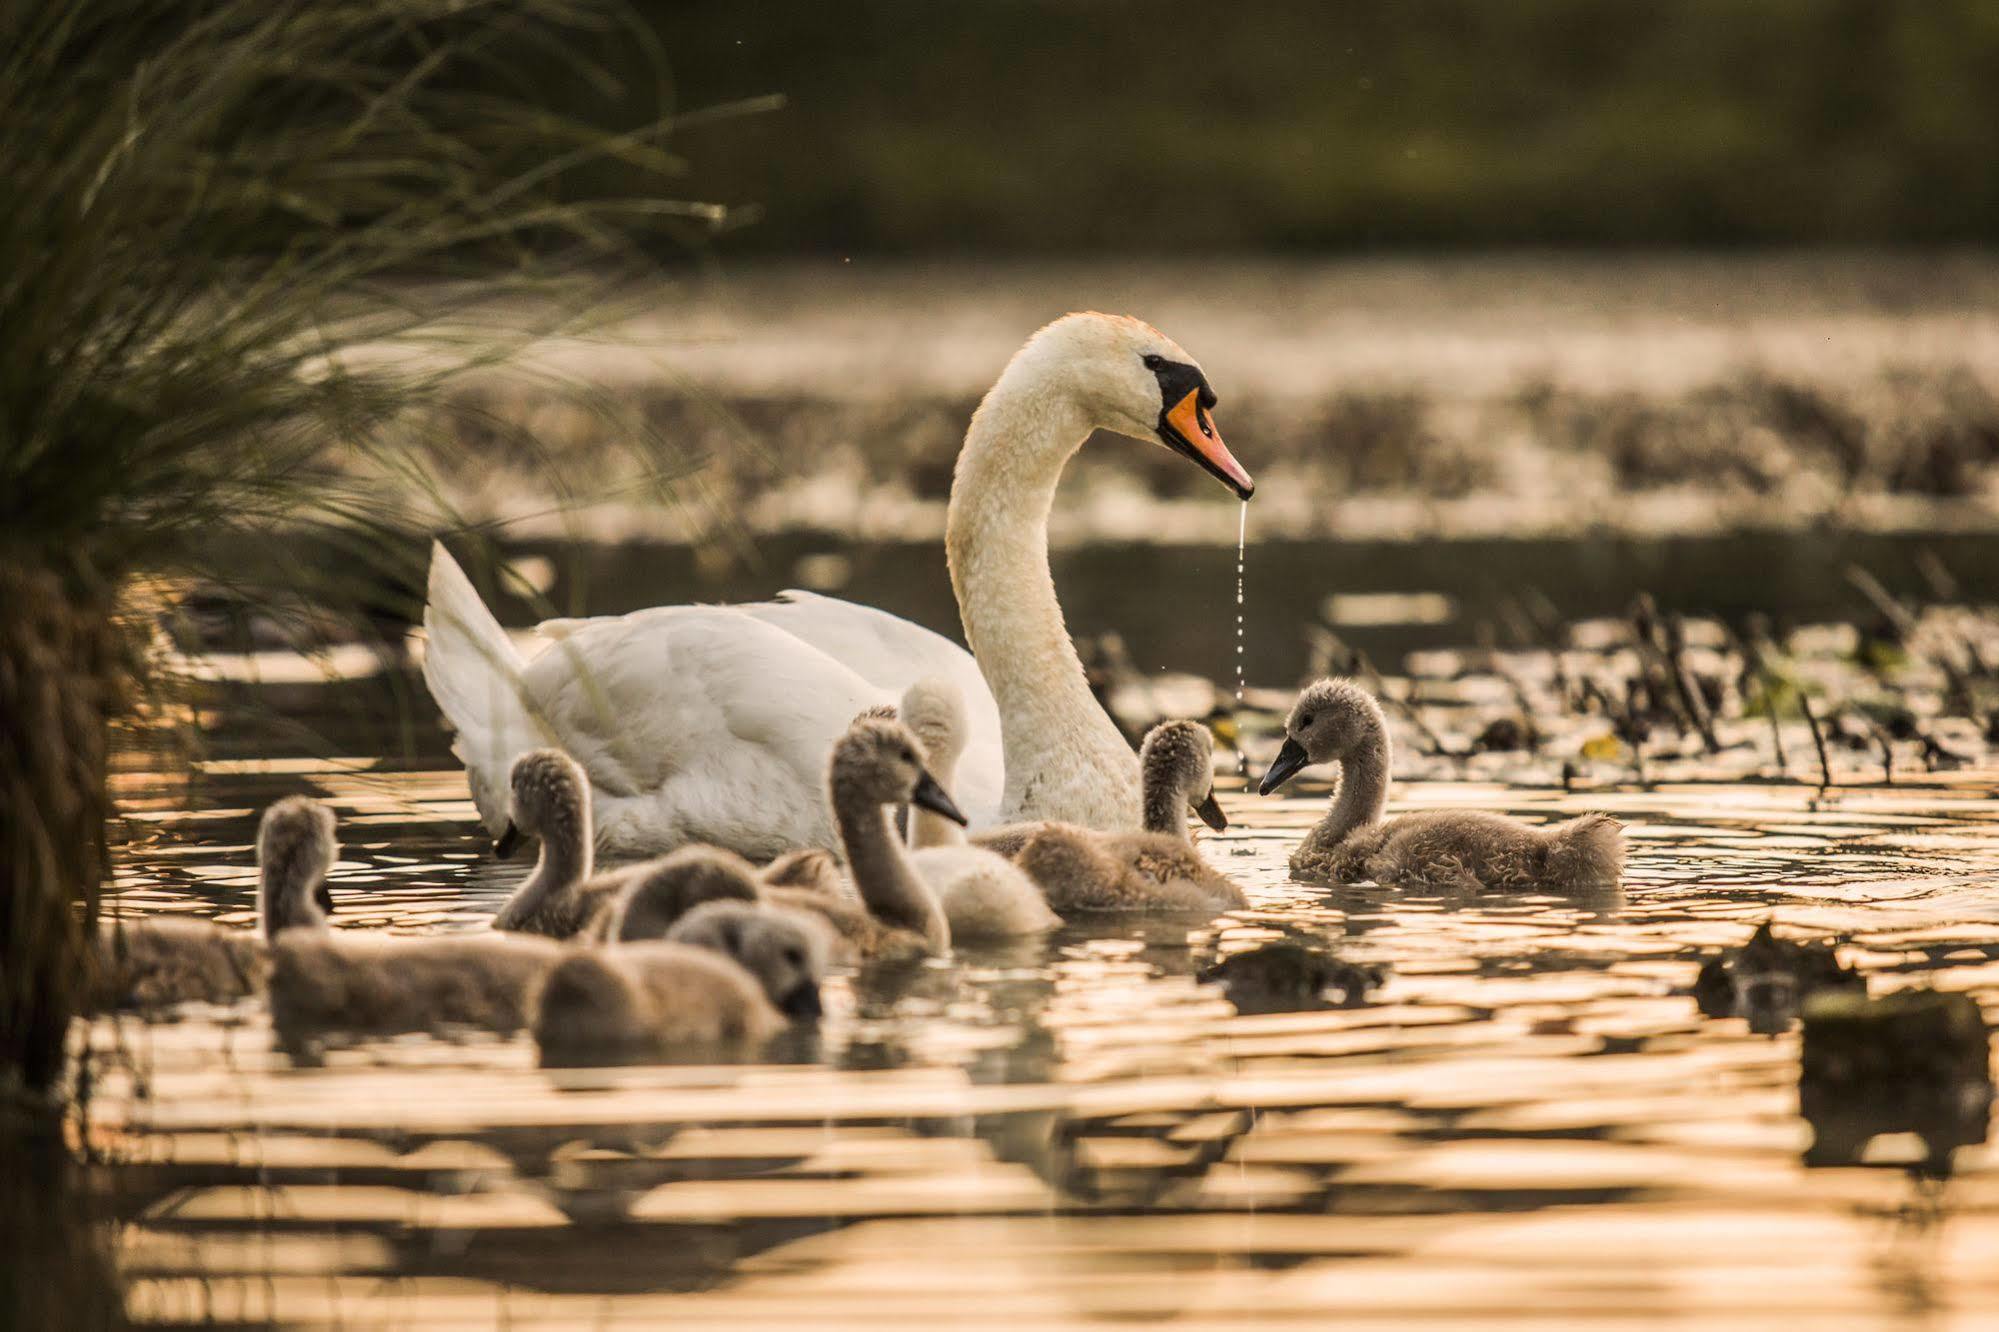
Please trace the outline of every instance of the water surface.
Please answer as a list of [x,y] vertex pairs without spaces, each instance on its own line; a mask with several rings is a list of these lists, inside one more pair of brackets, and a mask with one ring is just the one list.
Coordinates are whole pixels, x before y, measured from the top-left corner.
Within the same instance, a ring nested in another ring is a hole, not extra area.
[[[1572,1320],[1694,1320],[1758,1327],[1815,1315],[1933,1328],[1999,1308],[1999,1176],[1985,1147],[1964,1150],[1947,1185],[1910,1178],[1911,1143],[1877,1139],[1874,1166],[1805,1170],[1795,1091],[1796,1037],[1751,1037],[1739,1021],[1703,1021],[1685,993],[1701,949],[1740,942],[1761,919],[1841,936],[1878,991],[1929,981],[1999,1005],[1999,841],[1988,773],[1887,788],[1690,784],[1578,794],[1428,781],[1400,787],[1398,805],[1476,804],[1536,817],[1605,807],[1630,822],[1634,856],[1626,891],[1594,901],[1305,888],[1285,881],[1287,848],[1320,807],[1316,796],[1271,802],[1224,789],[1234,828],[1204,845],[1249,891],[1252,907],[1214,920],[1136,919],[1070,927],[1047,941],[960,953],[896,977],[843,977],[830,986],[819,1063],[541,1072],[528,1041],[397,1039],[335,1053],[323,1068],[292,1068],[257,1008],[91,1027],[98,1081],[83,1131],[114,1214],[129,1309],[157,1322],[558,1326],[621,1320],[1002,1326],[1164,1318],[1199,1326],[1300,1318],[1490,1326],[1494,1310]],[[121,780],[138,835],[121,857],[115,909],[191,913],[252,924],[254,817],[278,793],[310,789],[339,811],[343,851],[333,884],[339,925],[412,934],[481,928],[521,871],[484,855],[461,774],[445,758],[415,762],[216,760],[189,786],[135,771]],[[1390,972],[1375,1000],[1360,1008],[1242,1017],[1193,975],[1213,954],[1284,934],[1311,935]]]

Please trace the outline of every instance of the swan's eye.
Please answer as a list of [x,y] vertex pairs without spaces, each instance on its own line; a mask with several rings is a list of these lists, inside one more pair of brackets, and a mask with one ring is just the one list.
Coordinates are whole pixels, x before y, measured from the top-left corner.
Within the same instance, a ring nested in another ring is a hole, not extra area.
[[1149,353],[1142,356],[1142,361],[1146,368],[1156,371],[1165,364],[1163,357],[1157,354]]
[[1299,720],[1298,724],[1300,729],[1309,729],[1313,723],[1313,718],[1311,714],[1305,714]]
[[801,950],[795,947],[785,949],[783,957],[785,962],[790,966],[802,968],[804,964],[804,958]]

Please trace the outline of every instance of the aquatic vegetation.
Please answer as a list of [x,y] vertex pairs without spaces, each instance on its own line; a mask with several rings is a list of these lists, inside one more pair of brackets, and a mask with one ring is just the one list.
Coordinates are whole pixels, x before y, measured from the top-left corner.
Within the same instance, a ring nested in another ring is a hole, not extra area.
[[[11,199],[0,220],[0,584],[0,671],[10,725],[0,772],[0,858],[12,885],[0,953],[0,1079],[49,1086],[79,937],[73,904],[89,915],[103,867],[105,729],[137,696],[162,599],[134,599],[134,575],[203,576],[265,602],[356,603],[399,587],[408,555],[389,535],[437,496],[438,439],[426,419],[452,386],[594,316],[592,299],[644,263],[644,239],[718,217],[710,206],[674,202],[657,54],[617,0],[345,0],[277,7],[250,0],[114,0],[85,6],[0,7],[0,170]],[[554,77],[591,89],[601,114],[552,115],[539,85]],[[650,83],[624,83],[592,52],[619,46],[622,70],[651,68]],[[632,189],[593,192],[590,170],[616,161]],[[658,447],[642,429],[631,447]]]

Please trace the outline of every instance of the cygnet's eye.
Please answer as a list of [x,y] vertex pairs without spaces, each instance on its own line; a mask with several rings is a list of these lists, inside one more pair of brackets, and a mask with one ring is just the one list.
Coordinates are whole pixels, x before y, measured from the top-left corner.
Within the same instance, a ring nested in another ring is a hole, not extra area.
[[803,968],[805,959],[802,950],[795,946],[785,948],[783,955],[783,960],[792,967]]
[[1146,368],[1156,371],[1164,365],[1164,358],[1156,353],[1147,353],[1141,359]]
[[1299,720],[1298,725],[1300,729],[1309,729],[1313,723],[1313,715],[1308,713],[1302,716]]

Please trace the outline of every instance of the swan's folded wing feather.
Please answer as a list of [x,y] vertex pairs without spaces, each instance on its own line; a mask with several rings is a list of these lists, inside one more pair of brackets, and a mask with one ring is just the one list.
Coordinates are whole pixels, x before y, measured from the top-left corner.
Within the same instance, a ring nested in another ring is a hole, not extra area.
[[879,609],[802,590],[783,590],[774,601],[744,606],[743,611],[810,644],[851,668],[870,684],[899,698],[903,691],[920,680],[939,676],[951,682],[964,698],[967,714],[966,741],[953,794],[976,826],[995,820],[1003,792],[1003,765],[999,714],[991,690],[973,656],[964,648],[932,630]]
[[551,644],[536,659],[538,664],[579,639],[612,633],[636,635],[675,634],[751,620],[787,635],[893,701],[918,680],[935,676],[950,680],[966,699],[967,733],[954,795],[977,827],[993,822],[1003,795],[1003,759],[999,715],[990,688],[971,654],[947,638],[907,619],[864,605],[803,590],[786,590],[770,601],[735,605],[685,605],[648,608],[623,615],[549,620],[537,626],[537,633]]
[[599,789],[614,795],[634,795],[658,789],[680,772],[730,764],[745,745],[762,753],[743,761],[774,761],[805,773],[818,774],[834,739],[858,711],[883,701],[883,695],[835,659],[774,627],[728,608],[703,608],[702,615],[634,615],[592,623],[554,642],[524,672],[524,687]]

